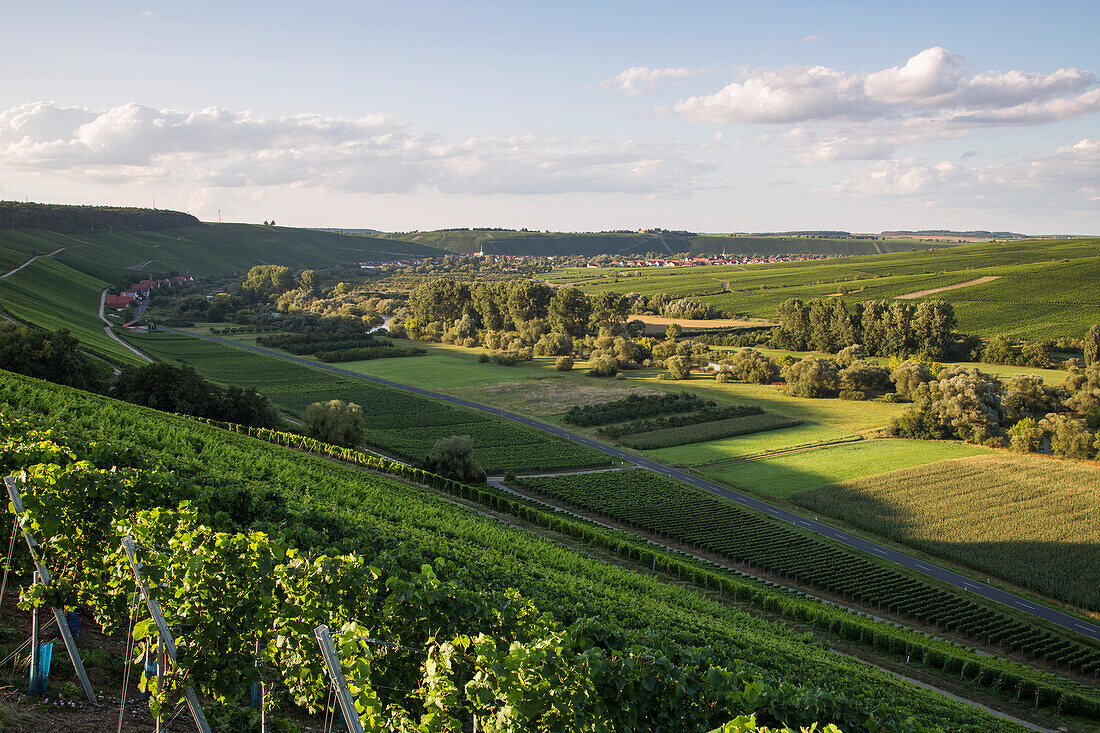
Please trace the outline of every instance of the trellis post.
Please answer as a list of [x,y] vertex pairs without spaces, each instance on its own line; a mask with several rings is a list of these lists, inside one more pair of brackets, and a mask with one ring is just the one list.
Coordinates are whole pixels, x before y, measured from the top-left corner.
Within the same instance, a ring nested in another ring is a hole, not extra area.
[[[140,593],[157,628],[161,647],[162,660],[165,657],[176,663],[176,650],[172,634],[168,627],[159,603],[150,593],[148,583],[142,572],[143,567],[137,556],[135,543],[130,535],[122,538],[122,545],[130,564]],[[194,690],[189,686],[184,689],[184,696],[190,713],[200,733],[212,733]],[[162,669],[158,684],[162,680],[166,670]]]
[[329,628],[325,625],[319,625],[314,632],[324,658],[328,674],[335,690],[337,699],[350,733],[364,733],[355,705],[342,670],[341,662],[335,648]]
[[[37,549],[38,545],[34,536],[24,527],[21,520],[25,511],[14,475],[4,477],[5,486],[27,545],[40,582],[49,588],[51,582],[49,573],[44,563],[39,559]],[[64,610],[53,606],[52,610],[71,662],[88,700],[94,705],[99,705],[72,635]],[[37,665],[37,647],[32,652],[32,665]]]

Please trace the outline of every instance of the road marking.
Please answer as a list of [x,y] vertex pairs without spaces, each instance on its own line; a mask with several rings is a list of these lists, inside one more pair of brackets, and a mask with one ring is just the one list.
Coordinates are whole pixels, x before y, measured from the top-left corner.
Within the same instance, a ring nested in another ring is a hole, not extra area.
[[915,566],[919,569],[926,572],[933,572],[932,568],[931,568],[924,564],[916,561]]
[[886,552],[876,547],[871,547],[870,550],[875,553],[880,555],[880,556],[884,557],[888,556]]

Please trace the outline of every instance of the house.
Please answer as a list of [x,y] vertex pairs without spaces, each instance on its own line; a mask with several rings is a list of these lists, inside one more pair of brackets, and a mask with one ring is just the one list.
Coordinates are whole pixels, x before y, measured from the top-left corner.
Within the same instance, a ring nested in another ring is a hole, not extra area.
[[122,310],[134,302],[135,298],[134,293],[124,293],[120,295],[112,295],[108,294],[105,299],[105,307],[115,310]]

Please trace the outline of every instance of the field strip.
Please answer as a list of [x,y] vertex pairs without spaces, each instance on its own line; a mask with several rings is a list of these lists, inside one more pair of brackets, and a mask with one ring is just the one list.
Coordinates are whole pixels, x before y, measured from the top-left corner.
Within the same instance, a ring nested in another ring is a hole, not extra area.
[[[805,520],[808,531],[834,539],[847,546],[868,553],[875,547],[887,561],[928,576],[961,590],[967,590],[982,598],[1010,607],[1022,598],[994,586],[972,580],[968,577],[936,565],[931,573],[916,568],[917,558],[852,534],[840,531],[830,525],[815,520],[811,521],[799,514],[677,468],[671,467],[542,421],[502,409],[422,388],[255,346],[213,336],[190,333],[162,326],[162,332],[209,340],[243,350],[298,363],[309,367],[406,391],[505,418],[521,424],[594,449],[618,459],[630,462],[659,474],[727,499],[747,508],[767,514],[794,526]],[[1080,619],[1049,606],[1041,605],[1026,614],[1095,640],[1100,640],[1100,624],[1080,624]]]
[[758,460],[830,446],[857,442],[868,440],[861,435],[854,436],[821,442],[802,445],[762,452],[757,454],[719,461],[712,463],[695,465],[690,468],[699,469],[710,468],[748,461]]
[[947,286],[916,291],[902,295],[896,296],[896,299],[913,299],[936,293],[987,283],[996,280],[1003,276],[997,275],[995,276],[984,276],[965,282]]

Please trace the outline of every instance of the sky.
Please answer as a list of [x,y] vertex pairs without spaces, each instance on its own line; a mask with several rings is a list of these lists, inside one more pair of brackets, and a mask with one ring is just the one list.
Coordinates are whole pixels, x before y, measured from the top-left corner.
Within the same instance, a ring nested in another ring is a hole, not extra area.
[[67,2],[46,1],[0,5],[0,200],[169,207],[216,220],[405,231],[477,226],[566,231],[661,228],[711,232],[815,230],[981,229],[1043,234],[1100,234],[1100,5],[1094,2],[667,2],[586,0],[427,2]]

